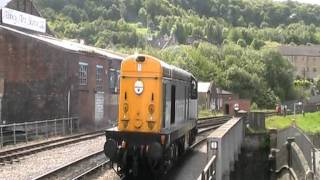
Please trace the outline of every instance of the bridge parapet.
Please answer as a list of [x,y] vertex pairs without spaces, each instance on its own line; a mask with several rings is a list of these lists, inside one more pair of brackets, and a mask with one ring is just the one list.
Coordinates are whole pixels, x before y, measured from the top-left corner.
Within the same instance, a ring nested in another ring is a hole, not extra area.
[[289,127],[284,129],[278,130],[270,130],[270,144],[272,149],[270,157],[273,161],[273,167],[271,167],[274,172],[274,179],[282,173],[284,169],[289,170],[290,175],[293,179],[306,180],[319,179],[319,172],[316,170],[319,168],[320,164],[319,152],[314,146],[306,135],[299,129],[295,127]]
[[217,129],[211,134],[207,138],[207,151],[208,163],[206,167],[202,173],[197,180],[215,179],[216,180],[229,179],[229,174],[233,169],[235,161],[237,161],[239,152],[241,151],[241,146],[244,136],[244,131],[243,122],[242,118],[233,118]]

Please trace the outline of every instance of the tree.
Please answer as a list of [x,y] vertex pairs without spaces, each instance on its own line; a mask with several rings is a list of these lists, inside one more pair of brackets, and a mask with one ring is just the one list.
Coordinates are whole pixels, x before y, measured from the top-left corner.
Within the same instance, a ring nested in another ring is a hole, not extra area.
[[261,50],[259,49],[265,45],[264,41],[257,39],[253,39],[253,40],[250,46],[256,50]]
[[147,25],[147,14],[146,10],[142,7],[143,8],[140,8],[138,15],[139,18],[141,22],[145,25]]
[[177,39],[177,40],[180,44],[184,44],[186,40],[187,37],[185,36],[187,36],[184,25],[182,23],[178,22],[176,25],[175,30],[175,35]]
[[265,79],[268,85],[275,93],[282,100],[290,98],[291,97],[287,97],[289,90],[292,88],[293,82],[292,66],[287,60],[282,57],[280,53],[274,50],[267,50],[263,52],[262,57],[263,61],[265,64]]
[[80,9],[73,5],[68,5],[63,8],[62,13],[72,18],[74,22],[79,23],[80,21],[84,21],[88,20],[88,16],[85,11]]
[[246,47],[247,45],[245,40],[244,39],[240,39],[237,41],[237,45],[238,45],[242,47]]

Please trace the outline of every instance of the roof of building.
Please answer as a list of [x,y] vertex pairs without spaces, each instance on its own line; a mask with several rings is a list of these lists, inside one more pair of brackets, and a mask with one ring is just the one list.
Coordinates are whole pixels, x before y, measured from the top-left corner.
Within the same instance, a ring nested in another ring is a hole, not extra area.
[[98,48],[82,44],[70,41],[71,40],[64,40],[58,39],[54,37],[41,34],[29,34],[12,28],[1,25],[0,24],[0,29],[4,29],[8,31],[12,32],[25,36],[39,40],[55,46],[58,47],[64,48],[64,49],[81,53],[82,52],[87,53],[91,53],[100,55],[105,56],[109,58],[120,60],[122,60],[126,55],[118,53],[113,52],[108,50]]
[[211,84],[210,82],[198,82],[198,92],[205,92],[205,93],[209,91]]
[[232,95],[232,93],[228,91],[224,90],[222,90],[220,94],[218,91],[218,94],[225,95]]
[[320,56],[320,45],[309,45],[311,46],[306,45],[294,46],[287,45],[283,45],[278,47],[279,52],[284,56]]
[[[198,82],[198,92],[201,93],[205,93],[209,92],[212,87],[213,83],[212,85],[212,82]],[[222,95],[232,95],[233,93],[222,89],[218,87],[216,88],[215,89],[217,94]]]
[[7,5],[11,0],[1,0],[0,3],[0,9],[1,9]]

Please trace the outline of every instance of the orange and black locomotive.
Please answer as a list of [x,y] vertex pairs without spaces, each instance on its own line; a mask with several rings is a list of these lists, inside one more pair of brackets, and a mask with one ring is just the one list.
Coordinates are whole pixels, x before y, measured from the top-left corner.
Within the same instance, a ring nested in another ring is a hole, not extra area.
[[136,176],[144,172],[151,172],[154,174],[165,171],[171,167],[180,155],[184,153],[195,140],[197,131],[196,127],[197,113],[197,82],[193,75],[183,70],[163,62],[153,57],[146,55],[133,55],[126,58],[122,61],[120,72],[120,84],[118,116],[118,122],[117,127],[111,128],[106,130],[106,142],[104,147],[105,155],[118,165],[117,171],[121,174],[130,174]]

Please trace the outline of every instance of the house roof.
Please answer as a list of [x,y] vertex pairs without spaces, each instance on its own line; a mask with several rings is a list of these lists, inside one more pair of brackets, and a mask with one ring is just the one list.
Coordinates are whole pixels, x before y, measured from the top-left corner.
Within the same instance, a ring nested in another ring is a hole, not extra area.
[[305,45],[295,46],[283,45],[278,47],[279,52],[284,56],[320,56],[320,45],[311,45],[309,46]]
[[232,95],[232,93],[228,91],[224,90],[222,90],[220,94],[223,95]]
[[71,40],[63,40],[55,38],[54,37],[41,34],[29,34],[12,28],[0,25],[0,29],[4,29],[11,32],[25,36],[39,40],[45,42],[54,46],[63,48],[64,49],[81,53],[82,52],[87,53],[91,53],[101,55],[110,58],[118,60],[122,60],[126,55],[121,54],[113,52],[107,50],[94,47],[78,43],[70,41]]
[[[198,82],[198,92],[201,93],[205,93],[209,92],[212,86],[212,82]],[[222,89],[220,88],[215,88],[216,93],[220,95],[232,95],[233,93]]]
[[12,0],[1,0],[0,3],[0,9],[3,9],[1,8],[6,7],[6,5]]
[[201,93],[205,92],[205,93],[209,91],[211,83],[209,82],[198,82],[198,92],[203,92]]

